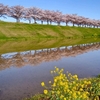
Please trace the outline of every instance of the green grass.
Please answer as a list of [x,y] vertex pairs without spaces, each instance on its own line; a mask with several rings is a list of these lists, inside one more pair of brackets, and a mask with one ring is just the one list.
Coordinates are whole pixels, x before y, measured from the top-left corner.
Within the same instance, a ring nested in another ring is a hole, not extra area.
[[16,39],[31,38],[66,38],[75,37],[73,38],[82,37],[96,37],[94,36],[98,37],[99,36],[100,38],[100,29],[98,28],[87,28],[77,27],[61,26],[49,25],[33,24],[22,23],[6,22],[0,21],[0,39],[8,39],[12,40]]

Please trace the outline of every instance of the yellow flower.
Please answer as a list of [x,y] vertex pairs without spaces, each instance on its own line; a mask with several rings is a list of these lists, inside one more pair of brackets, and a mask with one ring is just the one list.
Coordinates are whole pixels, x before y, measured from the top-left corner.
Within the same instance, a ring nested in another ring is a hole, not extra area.
[[67,90],[65,88],[64,90],[65,94]]
[[54,82],[57,82],[57,79],[55,77]]
[[87,81],[84,81],[84,84],[87,84]]
[[54,91],[52,91],[52,94],[54,94]]
[[78,78],[75,79],[78,80]]
[[81,85],[82,89],[84,86],[85,85]]
[[60,91],[57,91],[58,96],[60,93]]
[[87,95],[85,93],[81,96],[84,98],[87,98]]
[[54,82],[52,86],[55,87],[56,85]]
[[60,83],[61,87],[63,84],[62,80]]
[[68,92],[71,90],[67,89],[67,93]]
[[89,95],[89,92],[86,92],[87,95]]
[[80,95],[80,92],[78,90],[78,95]]
[[91,84],[91,81],[88,81],[88,84]]
[[60,98],[61,99],[65,96],[61,95]]
[[75,75],[73,76],[77,78],[79,76]]
[[47,94],[48,92],[48,90],[44,90],[44,94]]
[[80,91],[83,91],[82,87],[81,89],[80,87]]
[[63,72],[65,70],[63,68],[59,71]]
[[76,75],[73,76],[74,79],[78,80],[78,76]]
[[65,87],[65,89],[68,89],[68,84],[66,84]]
[[59,68],[56,68],[56,71],[59,71]]
[[73,97],[77,96],[76,95],[75,91],[73,94]]
[[70,94],[72,94],[72,91],[69,91]]
[[43,82],[41,82],[41,86],[45,86],[45,83]]
[[67,100],[65,97],[64,100]]

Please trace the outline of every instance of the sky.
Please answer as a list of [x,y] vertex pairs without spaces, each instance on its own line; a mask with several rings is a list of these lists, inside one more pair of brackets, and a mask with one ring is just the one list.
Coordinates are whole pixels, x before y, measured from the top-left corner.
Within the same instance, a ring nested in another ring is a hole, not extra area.
[[[26,7],[36,7],[40,8],[44,10],[54,10],[54,11],[58,10],[62,12],[64,14],[76,14],[80,16],[84,16],[84,17],[92,19],[96,19],[96,20],[100,19],[100,11],[99,13],[100,9],[100,0],[0,0],[0,3],[4,3],[2,4],[10,6],[20,5]],[[5,19],[4,18],[0,18],[1,19],[7,21],[13,21],[13,18],[9,18]]]

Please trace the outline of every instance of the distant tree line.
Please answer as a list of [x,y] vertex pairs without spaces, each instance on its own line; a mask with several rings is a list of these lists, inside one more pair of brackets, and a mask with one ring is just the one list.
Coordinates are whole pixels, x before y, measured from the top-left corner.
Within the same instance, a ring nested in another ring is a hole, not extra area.
[[52,22],[57,23],[59,26],[61,22],[66,23],[66,27],[70,22],[73,26],[75,25],[83,27],[98,27],[96,28],[100,27],[100,20],[91,19],[83,17],[84,16],[79,16],[76,14],[62,14],[62,12],[58,11],[43,10],[39,8],[34,7],[26,8],[22,6],[19,5],[13,6],[10,7],[1,3],[0,4],[0,17],[7,17],[5,16],[11,17],[17,20],[16,21],[16,22],[20,22],[21,19],[24,19],[29,21],[30,24],[33,19],[35,24],[36,23],[38,23],[35,21],[41,21],[41,24],[43,24],[43,22],[47,22],[47,24],[52,24]]

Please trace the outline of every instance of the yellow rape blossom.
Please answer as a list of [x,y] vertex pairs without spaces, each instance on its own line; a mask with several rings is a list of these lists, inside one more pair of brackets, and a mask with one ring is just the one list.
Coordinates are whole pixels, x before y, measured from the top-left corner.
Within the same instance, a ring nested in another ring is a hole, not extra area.
[[61,99],[65,96],[61,95],[60,98]]
[[57,91],[58,96],[60,93],[60,91]]
[[64,100],[67,100],[65,97]]
[[47,94],[48,92],[48,90],[44,90],[44,94]]
[[59,68],[56,68],[57,73],[59,70]]
[[41,82],[41,86],[45,86],[45,83],[43,82]]
[[[50,74],[54,75],[54,76],[51,86],[48,88],[46,87],[44,82],[41,82],[41,85],[45,87],[47,89],[51,89],[48,91],[49,90],[44,90],[44,95],[45,93],[48,98],[49,96],[53,98],[51,99],[56,99],[56,98],[60,100],[87,100],[85,99],[89,98],[90,94],[89,91],[91,91],[96,88],[93,87],[91,87],[96,85],[92,85],[92,81],[89,79],[90,80],[84,79],[78,79],[78,76],[76,75],[72,75],[72,74],[67,72],[67,75],[62,72],[65,70],[61,69],[61,70],[55,66],[55,70],[50,72],[52,73]],[[94,95],[92,91],[92,96],[94,96]],[[48,82],[51,83],[51,81]],[[99,87],[100,85],[100,84],[98,85]],[[52,74],[53,73],[55,74]]]

